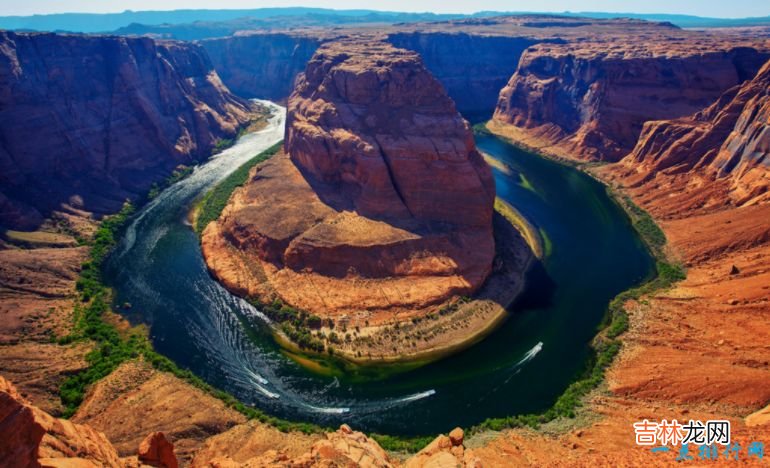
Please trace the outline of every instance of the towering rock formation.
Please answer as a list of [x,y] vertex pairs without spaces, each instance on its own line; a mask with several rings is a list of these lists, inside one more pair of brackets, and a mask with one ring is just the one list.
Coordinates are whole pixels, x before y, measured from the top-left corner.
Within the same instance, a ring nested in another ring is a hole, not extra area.
[[295,164],[317,181],[340,185],[357,212],[364,216],[444,222],[490,228],[495,186],[489,168],[476,150],[468,124],[460,117],[439,83],[423,66],[417,54],[397,49],[382,43],[345,41],[322,48],[309,63],[305,74],[301,76],[289,101],[286,136],[286,149]]
[[[282,299],[297,307],[330,316],[366,310],[418,310],[476,290],[489,274],[494,251],[492,224],[494,185],[490,170],[475,148],[470,128],[461,117],[439,83],[425,69],[417,55],[383,43],[348,41],[325,44],[309,63],[289,101],[285,147],[287,155],[279,155],[254,173],[251,183],[235,194],[215,229],[240,251],[255,253],[265,263],[268,281]],[[251,294],[265,295],[251,287],[237,287]]]
[[178,165],[207,157],[218,140],[235,135],[239,126],[249,120],[250,104],[230,94],[217,75],[202,48],[189,44],[158,42],[145,38],[96,37],[0,32],[0,224],[29,228],[39,223],[42,217],[64,205],[101,213],[115,212],[125,200],[143,192]]
[[650,39],[631,37],[619,38],[617,42],[577,43],[562,45],[537,45],[527,50],[522,56],[518,69],[500,95],[493,125],[505,125],[516,140],[546,152],[573,159],[617,161],[632,150],[646,121],[687,116],[707,106],[728,89],[754,76],[769,55],[766,47],[761,51],[746,47],[724,47],[724,38],[697,38],[697,48],[693,39],[684,37],[677,41],[666,38]]
[[114,448],[103,434],[87,426],[75,424],[68,421],[55,418],[33,406],[20,395],[11,383],[0,377],[0,465],[5,466],[31,467],[38,466],[63,466],[82,467],[99,466],[116,468],[124,466]]
[[647,122],[636,146],[630,155],[621,162],[628,170],[626,181],[634,185],[639,185],[657,178],[661,179],[695,172],[714,179],[721,184],[729,185],[728,198],[723,199],[722,203],[732,202],[739,205],[755,202],[767,197],[770,184],[770,65],[768,61],[754,78],[725,92],[715,103],[694,115],[680,119]]
[[[416,53],[395,48],[388,43],[369,39],[348,39],[324,44],[308,63],[305,73],[299,76],[288,104],[285,151],[253,170],[248,183],[234,193],[219,220],[206,228],[201,244],[210,270],[231,290],[269,302],[276,297],[289,305],[351,326],[376,327],[423,316],[480,288],[492,270],[495,247],[492,226],[495,189],[491,171],[475,147],[469,124],[462,118],[438,81],[428,72]],[[500,305],[476,316],[467,337],[474,336],[499,318]],[[507,291],[518,291],[519,279],[508,279]],[[352,356],[366,351],[363,341],[350,349]],[[515,234],[507,244],[522,248]],[[417,348],[437,345],[427,339]],[[379,354],[395,352],[393,346],[383,346],[388,349]]]

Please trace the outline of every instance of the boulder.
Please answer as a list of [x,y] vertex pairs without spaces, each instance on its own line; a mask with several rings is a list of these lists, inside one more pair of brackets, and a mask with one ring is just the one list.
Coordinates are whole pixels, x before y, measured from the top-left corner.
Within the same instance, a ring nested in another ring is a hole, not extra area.
[[145,464],[162,468],[177,468],[178,464],[173,445],[165,436],[162,432],[152,432],[141,443],[138,450],[138,459]]

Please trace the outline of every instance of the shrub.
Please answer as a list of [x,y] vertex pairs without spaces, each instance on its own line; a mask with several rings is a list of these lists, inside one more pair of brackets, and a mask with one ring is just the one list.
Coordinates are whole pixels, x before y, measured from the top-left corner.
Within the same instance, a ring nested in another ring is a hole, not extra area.
[[197,216],[195,228],[196,232],[200,235],[209,223],[219,218],[230,197],[235,189],[241,186],[247,181],[250,170],[256,165],[267,160],[278,152],[282,146],[282,142],[279,142],[253,158],[244,164],[222,181],[206,194],[201,202]]

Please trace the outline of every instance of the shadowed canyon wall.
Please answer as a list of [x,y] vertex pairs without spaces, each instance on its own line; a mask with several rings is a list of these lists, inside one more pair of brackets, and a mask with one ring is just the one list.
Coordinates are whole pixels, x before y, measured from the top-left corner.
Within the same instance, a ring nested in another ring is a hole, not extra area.
[[253,34],[201,41],[201,45],[206,49],[215,68],[226,85],[235,93],[243,97],[268,99],[275,101],[285,100],[291,92],[296,76],[302,71],[321,42],[319,38],[287,34]]
[[[398,32],[387,35],[387,41],[396,47],[414,51],[420,54],[426,66],[444,86],[462,114],[470,118],[489,118],[494,110],[500,91],[515,71],[521,54],[528,46],[544,41],[525,37],[486,36],[463,33]],[[278,33],[274,34],[266,33],[228,37],[201,41],[223,81],[234,93],[244,97],[253,97],[282,101],[288,98],[297,75],[303,70],[313,54],[322,43],[332,40],[332,36],[321,34],[315,37],[304,34]]]
[[505,85],[516,70],[521,55],[528,47],[542,41],[534,38],[473,35],[465,33],[429,33],[416,32],[389,34],[388,41],[396,47],[415,51],[420,54],[426,66],[443,85],[456,104],[458,109],[467,119],[488,119],[494,111],[500,91]]
[[167,175],[178,165],[206,158],[219,139],[235,135],[240,125],[249,119],[249,103],[231,94],[219,79],[203,49],[196,45],[171,42],[158,42],[145,38],[94,37],[47,34],[18,34],[3,31],[0,35],[0,214],[0,224],[25,228],[33,228],[49,213],[65,204],[73,208],[102,213],[116,212],[125,200],[147,191],[153,182]]

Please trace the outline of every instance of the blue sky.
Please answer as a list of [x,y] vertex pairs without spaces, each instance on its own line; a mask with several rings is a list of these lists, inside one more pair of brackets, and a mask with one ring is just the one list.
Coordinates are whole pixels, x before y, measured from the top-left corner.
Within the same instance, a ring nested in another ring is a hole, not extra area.
[[585,11],[650,13],[676,13],[729,18],[770,15],[770,0],[566,0],[509,1],[497,0],[472,0],[460,1],[438,0],[398,0],[390,1],[330,0],[257,1],[253,0],[131,0],[125,1],[103,0],[26,0],[1,0],[0,5],[0,15],[27,15],[39,13],[80,12],[117,12],[125,10],[162,10],[206,8],[210,9],[233,8],[252,8],[286,6],[305,6],[335,8],[361,8],[398,11],[460,12],[467,13],[483,10],[514,11],[542,11],[546,12]]

